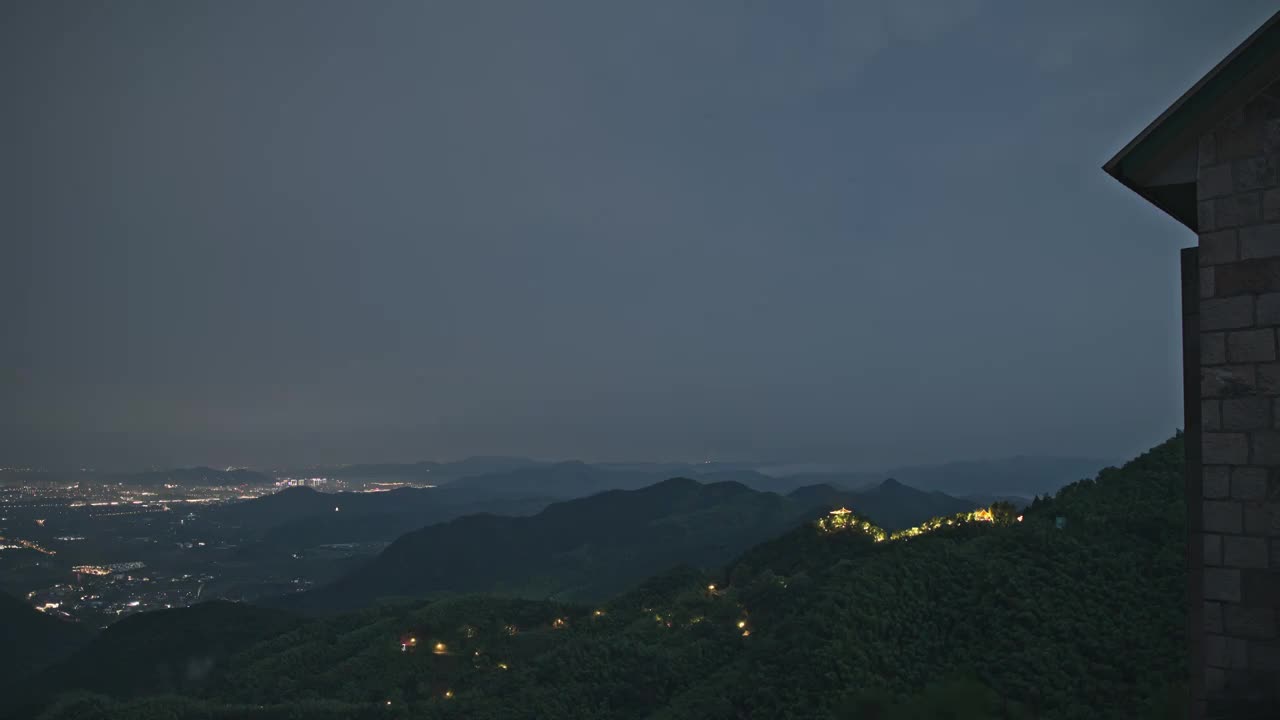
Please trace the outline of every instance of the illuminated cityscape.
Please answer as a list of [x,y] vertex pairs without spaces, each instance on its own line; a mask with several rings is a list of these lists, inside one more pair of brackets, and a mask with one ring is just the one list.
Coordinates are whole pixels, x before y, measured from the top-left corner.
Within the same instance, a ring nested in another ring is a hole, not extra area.
[[294,488],[307,488],[326,493],[383,493],[402,488],[428,488],[434,485],[384,481],[356,481],[318,476],[278,476],[256,485],[115,482],[94,471],[58,474],[31,468],[0,468],[0,585],[0,589],[25,599],[40,612],[100,626],[137,612],[186,606],[201,600],[219,598],[239,600],[306,590],[346,558],[373,554],[386,545],[382,542],[321,543],[283,553],[264,547],[258,534],[219,512],[222,508]]

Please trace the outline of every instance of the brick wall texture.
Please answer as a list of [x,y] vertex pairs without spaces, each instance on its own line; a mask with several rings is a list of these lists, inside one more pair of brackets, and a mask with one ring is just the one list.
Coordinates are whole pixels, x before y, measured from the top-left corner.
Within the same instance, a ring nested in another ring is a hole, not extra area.
[[1278,81],[1199,140],[1198,201],[1202,443],[1202,533],[1191,541],[1203,546],[1203,567],[1191,569],[1203,578],[1202,658],[1197,658],[1204,696],[1193,700],[1208,718],[1250,716],[1254,711],[1271,712],[1280,698],[1280,450],[1280,170],[1280,86]]

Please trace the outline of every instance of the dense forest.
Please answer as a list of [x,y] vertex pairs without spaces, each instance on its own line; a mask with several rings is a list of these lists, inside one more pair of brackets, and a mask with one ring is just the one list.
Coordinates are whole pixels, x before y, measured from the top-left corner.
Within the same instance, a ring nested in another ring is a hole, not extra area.
[[187,662],[183,638],[200,637],[205,620],[181,611],[151,620],[148,643],[133,635],[133,654],[107,654],[112,630],[71,660],[44,672],[40,693],[13,700],[11,706],[48,720],[110,718],[650,718],[668,720],[760,718],[878,718],[885,720],[932,718],[1172,719],[1185,708],[1185,508],[1182,495],[1183,448],[1180,434],[1136,459],[1036,501],[1019,516],[1008,507],[931,523],[928,531],[892,534],[868,521],[831,521],[825,510],[779,538],[754,546],[716,573],[676,568],[597,606],[479,595],[383,605],[331,618],[278,622],[278,614],[243,625],[258,638],[237,638],[236,646],[200,665],[199,684],[154,686],[121,676],[108,687],[59,694],[57,686],[82,689],[70,667],[92,667],[96,655],[125,672]]
[[11,679],[18,678],[63,656],[88,643],[92,633],[84,626],[43,614],[21,600],[6,593],[0,591],[0,653],[0,694]]

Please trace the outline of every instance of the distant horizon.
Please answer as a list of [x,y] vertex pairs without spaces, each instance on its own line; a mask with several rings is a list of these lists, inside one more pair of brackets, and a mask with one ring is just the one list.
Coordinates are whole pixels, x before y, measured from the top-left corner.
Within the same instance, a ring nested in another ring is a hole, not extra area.
[[[41,467],[63,471],[85,467],[114,471],[206,466],[281,469],[344,465],[458,461],[478,457],[516,457],[548,462],[575,460],[598,464],[711,462],[828,466],[846,470],[876,471],[889,468],[1026,457],[1103,458],[1123,459],[1135,456],[1175,434],[1180,423],[1136,431],[1105,419],[1078,427],[1064,420],[1005,433],[981,432],[969,425],[931,430],[906,428],[892,446],[881,445],[853,431],[838,439],[829,431],[802,444],[766,430],[736,430],[731,427],[687,432],[652,433],[630,421],[574,424],[578,442],[555,441],[539,431],[522,434],[513,429],[457,423],[412,428],[242,429],[193,433],[178,429],[144,432],[78,429],[62,430],[0,423],[0,467]],[[486,443],[478,435],[502,434],[504,442]],[[768,425],[786,425],[784,418],[770,420]]]
[[407,461],[385,460],[366,460],[351,462],[263,464],[229,464],[204,462],[140,465],[104,465],[0,463],[0,473],[40,472],[59,473],[89,472],[123,474],[200,469],[219,471],[244,470],[267,473],[345,468],[363,466],[409,466],[421,464],[447,465],[485,459],[515,460],[530,463],[511,470],[540,465],[578,463],[598,467],[618,466],[673,465],[696,467],[700,465],[733,465],[774,477],[787,477],[836,473],[865,474],[886,473],[918,469],[1014,462],[1021,460],[1099,463],[1098,469],[1125,462],[1130,458],[1107,458],[1100,455],[1084,455],[1025,453],[1012,455],[960,458],[930,462],[904,462],[873,466],[823,461],[724,459],[697,461],[672,459],[588,460],[577,457],[539,457],[500,453],[482,453],[446,460],[420,458]]

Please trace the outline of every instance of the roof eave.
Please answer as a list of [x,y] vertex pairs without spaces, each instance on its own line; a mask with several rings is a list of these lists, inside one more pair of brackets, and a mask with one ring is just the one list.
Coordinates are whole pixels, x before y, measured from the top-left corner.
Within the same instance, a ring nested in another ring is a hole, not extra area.
[[[1277,12],[1188,90],[1102,167],[1105,172],[1187,226],[1195,229],[1194,213],[1189,217],[1185,208],[1173,207],[1168,201],[1153,197],[1152,179],[1162,167],[1172,162],[1235,105],[1241,104],[1265,87],[1264,83],[1280,72],[1280,12]],[[1164,190],[1173,189],[1176,185],[1164,185]]]

